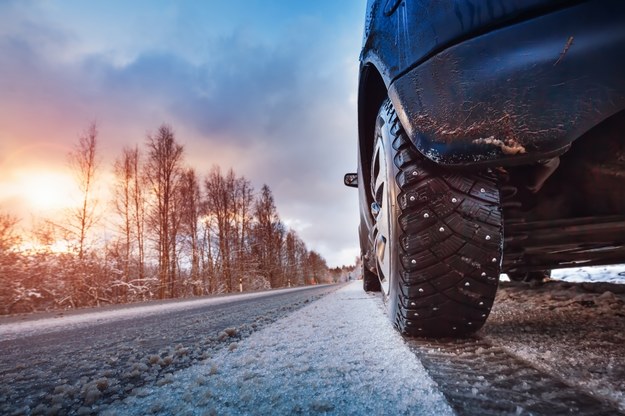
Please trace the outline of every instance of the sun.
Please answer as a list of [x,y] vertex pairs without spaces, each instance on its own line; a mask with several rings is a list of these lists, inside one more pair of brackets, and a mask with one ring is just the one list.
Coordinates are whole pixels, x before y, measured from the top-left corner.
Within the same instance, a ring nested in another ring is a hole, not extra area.
[[16,184],[19,188],[16,190],[27,203],[34,212],[41,211],[57,211],[71,206],[72,202],[71,196],[74,191],[75,186],[70,176],[64,173],[49,171],[28,171],[20,174]]

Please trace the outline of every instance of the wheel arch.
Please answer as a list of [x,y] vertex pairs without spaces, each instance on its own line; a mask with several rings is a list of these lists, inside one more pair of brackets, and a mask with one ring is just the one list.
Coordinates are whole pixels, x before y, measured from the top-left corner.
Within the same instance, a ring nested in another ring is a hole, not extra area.
[[[371,163],[373,152],[375,123],[377,115],[381,105],[388,95],[386,85],[381,74],[378,70],[371,62],[362,66],[360,73],[358,96],[358,117],[359,159],[361,174],[364,186],[368,189],[371,179]],[[367,198],[370,199],[369,193],[367,192]]]

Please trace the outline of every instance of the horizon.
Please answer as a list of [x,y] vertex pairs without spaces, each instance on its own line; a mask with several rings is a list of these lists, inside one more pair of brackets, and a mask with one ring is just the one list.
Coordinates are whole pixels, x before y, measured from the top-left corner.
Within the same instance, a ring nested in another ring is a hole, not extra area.
[[144,145],[147,135],[165,122],[173,128],[178,142],[184,146],[187,165],[196,169],[201,179],[216,165],[249,179],[257,192],[265,183],[272,189],[279,216],[288,227],[296,231],[309,248],[323,255],[330,268],[353,264],[359,253],[357,191],[343,187],[342,174],[356,168],[356,93],[358,61],[365,7],[364,1],[299,3],[249,1],[212,4],[201,2],[123,2],[11,1],[0,4],[0,91],[0,205],[0,210],[21,218],[24,227],[32,226],[33,218],[56,219],[74,203],[76,188],[66,158],[82,131],[93,121],[98,124],[101,162],[100,173],[101,198],[105,200],[111,181],[112,164],[124,146]]

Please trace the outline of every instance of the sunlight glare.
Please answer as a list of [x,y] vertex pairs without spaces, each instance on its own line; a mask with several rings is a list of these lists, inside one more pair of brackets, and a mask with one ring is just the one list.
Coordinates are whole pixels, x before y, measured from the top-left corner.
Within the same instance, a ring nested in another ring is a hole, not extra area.
[[69,175],[61,173],[44,171],[38,172],[30,172],[22,174],[19,183],[19,192],[28,203],[33,210],[56,211],[71,206],[71,195],[74,190],[75,186],[72,179]]

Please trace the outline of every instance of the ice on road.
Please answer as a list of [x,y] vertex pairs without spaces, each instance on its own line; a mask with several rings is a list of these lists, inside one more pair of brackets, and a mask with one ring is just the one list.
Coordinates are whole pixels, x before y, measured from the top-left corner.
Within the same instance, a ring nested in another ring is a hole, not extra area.
[[211,305],[227,304],[235,301],[255,299],[299,290],[296,288],[267,291],[202,298],[182,301],[178,300],[170,303],[154,302],[143,304],[116,305],[113,309],[103,310],[96,308],[85,310],[77,310],[75,315],[57,315],[53,317],[40,318],[35,315],[33,319],[21,317],[15,322],[3,322],[0,326],[0,340],[9,340],[47,333],[94,326],[104,323],[131,320],[144,316],[151,316],[201,308]]
[[453,412],[435,383],[389,322],[380,297],[362,292],[362,282],[354,282],[301,309],[237,344],[232,344],[203,363],[176,373],[163,386],[146,388],[110,407],[105,413],[109,415],[178,414],[344,414],[445,415]]

